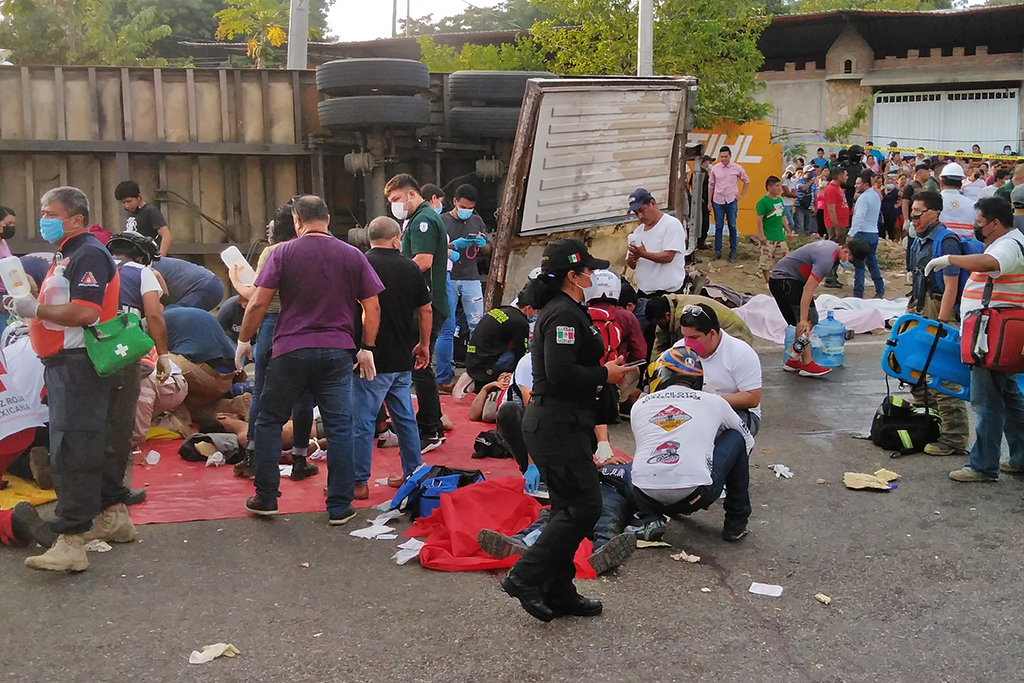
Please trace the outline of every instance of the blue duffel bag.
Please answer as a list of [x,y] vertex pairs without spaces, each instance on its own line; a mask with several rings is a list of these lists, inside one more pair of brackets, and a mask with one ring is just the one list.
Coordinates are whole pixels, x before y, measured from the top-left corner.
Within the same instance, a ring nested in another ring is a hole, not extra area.
[[440,504],[441,494],[452,492],[459,488],[484,480],[483,472],[476,470],[465,470],[438,465],[432,466],[424,464],[420,466],[398,490],[391,503],[390,509],[398,509],[404,504],[412,519],[429,516]]

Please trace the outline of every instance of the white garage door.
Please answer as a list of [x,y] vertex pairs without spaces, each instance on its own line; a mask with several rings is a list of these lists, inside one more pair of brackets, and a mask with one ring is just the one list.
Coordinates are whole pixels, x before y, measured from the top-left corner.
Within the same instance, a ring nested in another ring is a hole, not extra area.
[[1020,94],[1018,89],[993,89],[987,90],[919,92],[905,93],[876,93],[873,112],[872,139],[878,144],[886,144],[894,139],[900,146],[941,151],[970,150],[972,144],[979,144],[984,154],[1000,153],[1005,145],[1010,145],[1016,152],[1020,146],[1020,121],[1019,102]]

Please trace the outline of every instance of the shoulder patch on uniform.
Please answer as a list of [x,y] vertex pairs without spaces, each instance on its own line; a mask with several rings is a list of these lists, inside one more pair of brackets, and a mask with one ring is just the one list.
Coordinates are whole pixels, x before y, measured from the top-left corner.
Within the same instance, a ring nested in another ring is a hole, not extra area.
[[575,328],[572,326],[556,326],[556,343],[570,345],[575,343]]
[[429,223],[426,221],[424,221],[419,224],[419,228],[420,232],[425,233],[427,232],[429,228]]
[[82,286],[98,286],[96,279],[91,271],[87,271],[83,276],[79,284]]

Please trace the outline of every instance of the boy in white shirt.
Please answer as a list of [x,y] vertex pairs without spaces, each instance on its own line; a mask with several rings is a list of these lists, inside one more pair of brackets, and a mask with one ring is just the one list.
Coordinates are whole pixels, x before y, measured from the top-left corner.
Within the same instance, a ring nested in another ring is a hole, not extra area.
[[748,457],[755,440],[725,398],[702,391],[704,374],[700,358],[694,350],[685,347],[669,349],[652,364],[650,371],[652,392],[638,400],[631,412],[631,424],[636,444],[632,473],[631,491],[645,529],[637,536],[649,540],[659,540],[665,533],[664,515],[688,514],[712,506],[725,488],[723,540],[740,541],[747,533],[747,524],[750,514]]

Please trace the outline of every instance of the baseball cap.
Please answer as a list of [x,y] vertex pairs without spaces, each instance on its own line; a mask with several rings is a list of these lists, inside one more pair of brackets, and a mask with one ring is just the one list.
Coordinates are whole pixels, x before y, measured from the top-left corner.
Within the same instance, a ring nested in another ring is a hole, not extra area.
[[653,199],[653,197],[649,191],[643,188],[637,188],[629,197],[629,208],[630,212],[634,212],[640,209],[641,206]]
[[866,258],[871,252],[871,247],[866,241],[859,238],[852,238],[844,245],[851,251],[851,260],[856,268],[864,268]]
[[1024,184],[1018,185],[1013,188],[1010,193],[1010,202],[1016,207],[1024,208]]
[[619,276],[610,270],[604,269],[599,269],[592,272],[591,301],[603,298],[618,302],[621,292],[621,280]]
[[793,164],[789,164],[786,168],[786,172],[795,173],[797,167]]
[[590,254],[586,246],[581,240],[573,238],[563,238],[550,243],[544,250],[541,262],[541,269],[543,274],[551,274],[567,271],[578,265],[589,268],[593,270],[606,269],[611,265],[609,261],[595,258]]
[[964,171],[961,165],[954,162],[945,165],[940,173],[940,177],[961,178],[965,177]]

